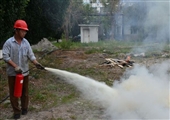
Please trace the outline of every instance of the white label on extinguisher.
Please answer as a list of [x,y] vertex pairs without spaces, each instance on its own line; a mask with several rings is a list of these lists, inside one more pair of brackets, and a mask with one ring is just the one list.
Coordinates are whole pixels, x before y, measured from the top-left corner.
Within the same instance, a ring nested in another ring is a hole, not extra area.
[[20,82],[22,85],[23,81],[23,80],[21,80]]

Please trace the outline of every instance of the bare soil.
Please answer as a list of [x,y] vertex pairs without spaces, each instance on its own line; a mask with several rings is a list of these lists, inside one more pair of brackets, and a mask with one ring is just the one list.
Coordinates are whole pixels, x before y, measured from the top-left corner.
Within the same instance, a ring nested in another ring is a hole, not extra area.
[[[123,55],[116,57],[114,55],[103,53],[98,53],[86,54],[84,50],[78,50],[66,51],[62,50],[58,50],[46,56],[42,61],[40,62],[46,66],[54,68],[67,70],[72,72],[76,72],[84,76],[87,76],[93,78],[98,81],[105,82],[109,85],[111,85],[112,84],[114,80],[119,80],[123,74],[125,70],[130,68],[123,68],[123,69],[117,66],[111,67],[106,65],[102,65],[102,64],[105,60],[105,58],[113,58],[124,59],[125,56]],[[65,103],[58,104],[54,106],[46,108],[44,106],[41,110],[42,104],[40,103],[41,104],[34,103],[30,98],[30,103],[29,107],[35,109],[33,110],[29,109],[29,110],[28,114],[24,116],[24,115],[21,116],[21,120],[109,120],[109,116],[106,116],[104,111],[105,111],[102,107],[98,106],[93,102],[87,100],[83,98],[79,92],[80,91],[76,91],[77,93],[75,98],[69,102]],[[0,105],[0,120],[9,119],[11,118],[13,113],[9,102],[9,98],[6,101],[1,104]],[[145,58],[141,57],[135,58],[131,58],[137,63],[148,65],[160,61],[156,61],[155,56],[151,58]],[[40,87],[45,83],[41,83],[42,79],[45,79],[43,78],[37,78],[40,80],[32,80],[30,81],[30,85],[34,85],[38,87]],[[70,91],[65,91],[65,93],[61,90],[60,92],[60,90],[55,94],[62,95],[67,93]],[[46,78],[50,77],[50,74],[46,73]],[[1,75],[4,72],[1,68]],[[59,83],[63,83],[63,81],[61,82],[58,78]],[[45,63],[48,61],[45,59],[49,59],[48,63]],[[68,84],[64,84],[64,86],[68,86]],[[159,58],[162,59],[168,59],[166,58]],[[3,88],[7,90],[7,87]],[[88,71],[93,71],[91,72]],[[63,88],[58,88],[61,89]]]

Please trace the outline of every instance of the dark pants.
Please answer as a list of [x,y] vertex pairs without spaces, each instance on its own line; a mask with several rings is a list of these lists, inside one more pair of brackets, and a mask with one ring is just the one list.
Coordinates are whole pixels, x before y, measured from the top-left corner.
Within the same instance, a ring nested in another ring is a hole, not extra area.
[[23,81],[22,94],[21,99],[20,97],[21,101],[21,107],[20,109],[19,102],[19,98],[15,97],[14,96],[14,92],[15,80],[15,76],[8,76],[9,91],[10,95],[10,101],[15,115],[16,114],[20,114],[22,109],[28,109],[29,96],[28,95],[28,76],[25,76]]

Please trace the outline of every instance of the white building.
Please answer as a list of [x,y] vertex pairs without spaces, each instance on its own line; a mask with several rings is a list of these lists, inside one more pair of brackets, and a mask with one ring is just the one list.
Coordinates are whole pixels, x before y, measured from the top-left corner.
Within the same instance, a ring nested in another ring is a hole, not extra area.
[[83,24],[79,24],[80,28],[81,36],[81,43],[97,42],[98,42],[98,29],[99,25],[93,25]]

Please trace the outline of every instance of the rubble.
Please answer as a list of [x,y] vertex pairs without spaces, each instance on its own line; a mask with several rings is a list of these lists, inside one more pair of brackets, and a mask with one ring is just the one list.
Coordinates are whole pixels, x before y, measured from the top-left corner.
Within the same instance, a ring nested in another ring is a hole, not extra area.
[[41,51],[45,52],[43,51],[48,52],[53,51],[57,49],[59,49],[51,43],[47,38],[43,38],[40,42],[37,43],[39,44],[33,45],[31,46],[33,50]]

